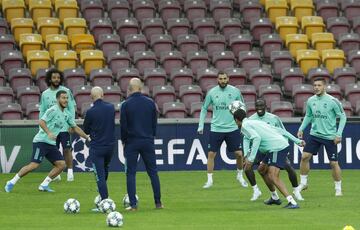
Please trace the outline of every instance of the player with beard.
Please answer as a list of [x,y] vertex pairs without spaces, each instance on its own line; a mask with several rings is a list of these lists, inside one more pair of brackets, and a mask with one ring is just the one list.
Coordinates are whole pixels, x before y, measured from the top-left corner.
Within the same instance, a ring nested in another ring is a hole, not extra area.
[[[40,101],[40,105],[39,110],[40,110],[39,117],[40,118],[44,115],[46,110],[57,103],[56,97],[56,93],[60,90],[65,90],[68,94],[69,99],[67,108],[65,110],[71,115],[74,120],[75,118],[75,109],[76,103],[73,96],[72,92],[67,88],[62,85],[64,80],[63,73],[56,69],[50,69],[46,74],[46,81],[48,88],[42,93]],[[65,125],[57,137],[56,144],[59,149],[61,143],[67,168],[67,181],[74,181],[73,168],[73,160],[71,142],[71,137],[69,131],[69,127]],[[58,175],[54,180],[59,180],[62,178]]]
[[62,172],[65,167],[65,163],[64,158],[56,146],[56,138],[63,129],[65,127],[71,127],[74,131],[76,133],[89,141],[91,140],[89,136],[84,133],[82,129],[77,126],[73,117],[69,115],[66,109],[68,105],[68,97],[67,92],[63,90],[59,90],[56,94],[57,103],[49,108],[39,120],[39,131],[35,136],[33,140],[33,152],[31,162],[27,165],[21,168],[19,172],[9,181],[8,180],[5,186],[5,192],[11,192],[14,186],[20,179],[39,167],[44,157],[54,166],[42,183],[38,187],[39,191],[50,192],[55,192],[49,187],[49,183],[58,175]]
[[244,102],[243,98],[240,92],[236,87],[229,85],[229,77],[223,72],[219,72],[217,80],[218,80],[218,86],[213,87],[207,94],[201,110],[199,123],[197,132],[203,135],[204,123],[208,107],[212,104],[213,111],[208,148],[207,175],[207,181],[203,187],[204,188],[210,188],[213,184],[214,159],[222,144],[225,140],[229,152],[234,152],[236,157],[237,170],[237,174],[236,178],[244,188],[248,186],[242,175],[243,171],[243,156],[241,144],[241,135],[231,113],[229,112],[228,107],[233,101],[237,100]]

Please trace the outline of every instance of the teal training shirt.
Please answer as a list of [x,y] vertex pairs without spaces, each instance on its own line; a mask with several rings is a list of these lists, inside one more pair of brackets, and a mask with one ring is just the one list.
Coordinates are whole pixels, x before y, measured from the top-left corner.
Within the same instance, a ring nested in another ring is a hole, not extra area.
[[249,117],[250,120],[257,120],[262,121],[272,126],[280,128],[285,129],[285,128],[281,120],[277,115],[268,112],[264,112],[266,113],[262,116],[260,116],[256,113]]
[[[41,96],[39,110],[39,119],[43,116],[46,110],[53,106],[57,104],[56,94],[59,90],[63,90],[67,92],[68,96],[68,105],[66,109],[68,113],[72,116],[73,119],[75,119],[75,109],[76,103],[72,93],[71,90],[63,86],[59,86],[57,89],[53,90],[49,88],[44,91]],[[60,131],[62,132],[67,132],[69,127],[64,126],[64,129]]]
[[227,85],[224,89],[219,86],[212,88],[207,94],[201,110],[199,123],[198,127],[198,131],[203,130],[208,107],[212,104],[213,112],[211,123],[211,132],[231,132],[238,129],[233,117],[228,108],[229,104],[236,100],[240,100],[240,101],[244,102],[243,98],[240,92],[235,86]]
[[264,154],[271,152],[277,152],[282,150],[289,146],[288,139],[292,141],[297,144],[301,144],[301,140],[297,138],[288,132],[284,129],[275,127],[268,124],[262,121],[252,120],[245,118],[242,123],[241,132],[244,136],[243,141],[243,145],[244,155],[250,162],[254,162],[254,160],[258,151]]
[[[309,98],[306,103],[306,114],[302,123],[298,131],[303,131],[310,122],[311,124],[310,135],[329,140],[333,140],[337,137],[342,137],[342,133],[346,123],[346,116],[341,104],[338,100],[329,94],[325,93],[324,95],[320,96],[315,95]],[[340,120],[338,128],[336,126],[336,118],[339,116]]]
[[[56,104],[49,108],[41,118],[41,120],[45,121],[46,124],[49,130],[56,136],[65,129],[63,128],[65,127],[74,127],[76,126],[74,118],[65,110],[63,112],[60,108],[58,104]],[[49,138],[46,132],[40,127],[38,132],[33,139],[33,143],[39,142],[43,142],[47,143],[51,145],[56,145],[56,141]]]

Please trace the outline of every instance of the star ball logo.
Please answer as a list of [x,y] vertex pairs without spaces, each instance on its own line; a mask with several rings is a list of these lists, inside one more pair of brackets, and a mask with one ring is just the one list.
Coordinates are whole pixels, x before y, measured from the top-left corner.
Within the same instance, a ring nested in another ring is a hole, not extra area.
[[85,144],[85,139],[81,138],[82,137],[77,137],[72,143],[73,152],[72,153],[73,155],[74,169],[78,169],[78,170],[86,172],[93,171],[92,165],[88,158],[89,156],[89,149]]

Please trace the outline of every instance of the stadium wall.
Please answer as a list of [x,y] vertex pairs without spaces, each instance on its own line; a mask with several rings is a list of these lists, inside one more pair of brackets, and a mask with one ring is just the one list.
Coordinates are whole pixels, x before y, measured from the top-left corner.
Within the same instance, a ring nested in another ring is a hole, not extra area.
[[[206,159],[209,127],[209,122],[205,127],[205,135],[198,135],[196,132],[198,119],[160,119],[155,144],[158,167],[160,171],[191,170],[206,170],[207,157]],[[38,130],[37,121],[0,121],[0,171],[4,173],[17,172],[24,164],[28,163],[32,153],[32,139]],[[360,169],[360,123],[358,119],[347,123],[343,135],[343,142],[338,147],[340,162],[341,167],[345,169]],[[74,170],[79,172],[82,171],[91,171],[90,164],[87,159],[88,155],[88,149],[84,143],[84,140],[74,135],[72,144],[73,148],[74,162]],[[116,126],[116,133],[118,141],[113,159],[110,165],[110,171],[124,171],[124,158],[122,145],[120,139],[120,127],[118,123]],[[235,160],[232,153],[227,153],[225,144],[223,145],[220,152],[216,158],[215,169],[235,169]],[[311,163],[311,167],[315,169],[329,169],[328,160],[322,149],[318,157],[314,157]],[[295,135],[301,121],[298,117],[289,119],[284,119],[285,126],[289,132]],[[300,148],[291,144],[289,157],[294,164],[295,168],[299,167],[301,152]],[[40,171],[48,171],[51,166],[47,161],[37,170]],[[140,159],[139,169],[144,170],[143,164]],[[308,135],[309,130],[305,130],[305,135]],[[80,126],[82,121],[77,121]]]

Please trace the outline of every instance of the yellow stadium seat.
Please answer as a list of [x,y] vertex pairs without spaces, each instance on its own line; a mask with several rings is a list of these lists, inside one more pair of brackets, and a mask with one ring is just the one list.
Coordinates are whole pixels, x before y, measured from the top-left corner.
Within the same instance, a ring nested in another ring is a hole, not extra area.
[[3,0],[2,3],[2,8],[3,14],[7,21],[10,23],[12,18],[24,18],[25,16],[25,5],[24,0]]
[[83,50],[91,50],[95,49],[95,41],[93,36],[89,34],[76,34],[71,37],[71,46],[73,50],[75,50],[78,54]]
[[53,58],[56,50],[67,50],[69,45],[68,37],[66,35],[62,35],[58,34],[56,35],[48,35],[46,36],[45,45],[46,49],[49,51],[51,59],[52,58]]
[[19,43],[20,49],[22,53],[25,58],[27,57],[27,53],[31,50],[41,50],[43,45],[41,35],[37,34],[21,34],[20,37],[20,41]]
[[292,14],[293,15],[297,18],[298,22],[301,22],[303,16],[312,16],[313,14],[314,9],[313,0],[291,0],[290,2]]
[[319,52],[316,50],[297,50],[297,54],[296,56],[297,62],[304,74],[308,74],[309,69],[319,67],[320,63],[320,61]]
[[289,34],[297,34],[298,32],[299,26],[296,18],[294,17],[284,16],[282,17],[277,17],[276,20],[276,29],[280,35],[280,37],[284,40],[286,39],[286,35]]
[[40,34],[41,34],[43,41],[45,41],[47,35],[58,34],[62,33],[61,32],[61,29],[60,22],[58,18],[42,17],[40,18],[38,18],[37,29]]
[[104,59],[103,52],[99,50],[84,50],[80,52],[80,61],[82,66],[85,71],[86,74],[89,75],[91,71],[91,70],[101,68],[103,68],[104,64]]
[[286,0],[266,0],[265,3],[265,7],[268,17],[272,23],[275,23],[276,19],[276,17],[287,16],[288,7],[287,2]]
[[297,53],[297,49],[298,50],[308,49],[309,43],[309,42],[306,35],[302,34],[290,34],[286,35],[286,46],[289,50],[292,56],[296,58]]
[[56,50],[54,54],[54,63],[55,67],[61,71],[63,71],[66,69],[72,68],[76,68],[78,60],[76,52],[72,50]]
[[330,49],[326,50],[322,50],[322,60],[323,64],[329,71],[332,75],[336,68],[344,67],[345,63],[345,55],[343,50],[337,49]]
[[49,0],[30,0],[29,3],[29,9],[30,15],[36,24],[38,20],[38,18],[43,17],[51,17],[52,15],[52,8],[51,1]]
[[71,36],[75,34],[86,34],[87,32],[87,26],[86,22],[84,18],[67,18],[65,19],[64,20],[64,32],[71,40]]
[[18,43],[20,39],[20,35],[26,33],[33,33],[33,28],[34,24],[32,19],[28,18],[13,18],[11,21],[11,30],[14,36],[16,42]]
[[322,55],[322,50],[329,49],[334,49],[335,45],[335,41],[334,36],[332,33],[313,33],[311,38],[312,46],[314,49],[318,50],[321,55]]
[[76,0],[56,0],[55,3],[55,11],[61,23],[63,23],[65,18],[74,18],[78,17],[78,13],[79,9]]
[[32,75],[35,76],[38,70],[41,69],[45,69],[50,67],[51,62],[49,54],[49,52],[44,50],[32,50],[28,52],[27,62],[28,68],[30,68]]
[[307,35],[309,40],[311,39],[311,35],[314,33],[319,33],[324,32],[325,26],[322,17],[316,16],[305,16],[303,17],[302,18],[302,31]]

